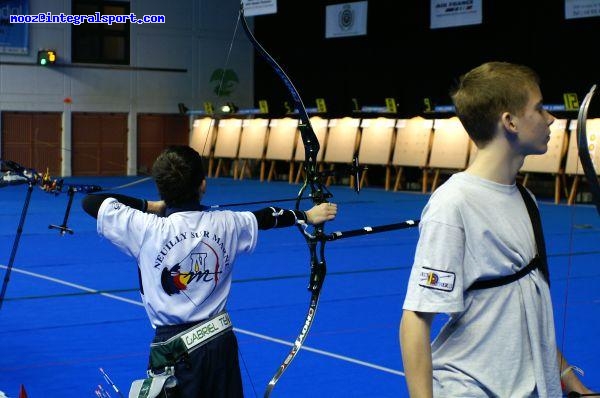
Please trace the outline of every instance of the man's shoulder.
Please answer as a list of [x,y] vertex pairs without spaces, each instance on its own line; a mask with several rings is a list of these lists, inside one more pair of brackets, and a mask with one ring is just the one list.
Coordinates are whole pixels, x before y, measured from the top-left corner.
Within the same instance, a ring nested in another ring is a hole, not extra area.
[[433,192],[431,196],[430,201],[445,201],[451,202],[456,201],[460,201],[464,200],[464,194],[465,188],[468,183],[461,178],[461,172],[453,175],[446,181],[442,184]]

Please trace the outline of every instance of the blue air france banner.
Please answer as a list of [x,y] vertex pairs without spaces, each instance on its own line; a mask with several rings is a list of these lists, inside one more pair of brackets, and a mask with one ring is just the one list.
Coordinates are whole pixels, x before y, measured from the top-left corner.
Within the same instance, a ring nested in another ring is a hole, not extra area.
[[4,0],[0,2],[0,53],[21,54],[28,54],[28,40],[29,24],[10,24],[10,15],[24,15],[29,14],[28,0]]
[[326,38],[330,38],[367,35],[367,1],[357,2],[332,5],[326,7]]
[[482,0],[431,0],[430,25],[431,29],[460,26],[482,24]]
[[565,0],[565,19],[571,19],[592,17],[596,17],[600,16],[600,0]]
[[252,16],[270,14],[277,13],[277,0],[243,0],[244,12],[244,16]]

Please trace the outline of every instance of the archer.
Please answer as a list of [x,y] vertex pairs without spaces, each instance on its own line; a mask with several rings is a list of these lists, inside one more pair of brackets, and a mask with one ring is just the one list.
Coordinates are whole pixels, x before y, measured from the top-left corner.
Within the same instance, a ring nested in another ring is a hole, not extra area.
[[[96,219],[99,233],[137,261],[142,299],[152,326],[156,328],[155,336],[150,348],[149,379],[133,382],[131,396],[138,396],[144,385],[161,383],[165,388],[175,388],[182,397],[243,397],[241,375],[238,360],[238,345],[226,307],[231,284],[235,255],[253,252],[258,238],[258,230],[322,223],[334,219],[338,207],[330,202],[317,205],[306,211],[270,207],[255,211],[211,211],[200,203],[207,187],[201,156],[189,146],[173,146],[164,150],[154,163],[152,174],[162,200],[149,201],[111,193],[91,194],[85,197],[82,204],[85,211]],[[174,237],[190,231],[205,231],[171,243],[168,252],[162,249]],[[200,283],[196,275],[208,275],[216,276]],[[163,258],[159,267],[155,267],[157,255],[162,251]],[[203,338],[185,339],[190,336],[197,336],[200,329]],[[212,237],[220,237],[217,243]]]

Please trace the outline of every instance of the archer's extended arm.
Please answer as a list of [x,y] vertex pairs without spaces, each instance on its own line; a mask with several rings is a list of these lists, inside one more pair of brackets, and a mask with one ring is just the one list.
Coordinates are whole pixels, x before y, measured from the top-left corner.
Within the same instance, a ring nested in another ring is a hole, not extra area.
[[299,224],[312,224],[310,225],[320,224],[334,219],[337,213],[337,205],[333,203],[324,203],[314,206],[307,211],[284,209],[277,207],[270,207],[251,212],[256,216],[258,224],[258,228],[262,230],[274,228],[280,228],[293,226]]
[[111,193],[103,193],[99,194],[89,194],[84,197],[82,204],[83,209],[92,217],[97,218],[100,207],[104,200],[110,197],[117,199],[120,202],[130,207],[144,212],[148,212],[148,201],[142,199],[131,197],[126,195]]

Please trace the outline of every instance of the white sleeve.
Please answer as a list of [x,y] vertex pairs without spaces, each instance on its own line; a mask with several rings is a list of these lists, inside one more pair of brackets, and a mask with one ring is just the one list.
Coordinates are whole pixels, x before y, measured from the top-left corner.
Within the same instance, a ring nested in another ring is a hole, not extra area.
[[453,212],[448,210],[446,202],[443,209],[434,210],[428,205],[424,210],[422,220],[419,226],[419,239],[409,280],[407,292],[403,308],[409,310],[423,312],[446,313],[460,312],[464,310],[463,292],[464,288],[464,272],[465,236],[464,232],[455,218]]
[[135,258],[138,258],[141,247],[144,241],[145,232],[152,221],[156,221],[157,216],[139,211],[123,204],[119,202],[114,198],[107,198],[102,203],[98,211],[97,224],[97,231],[99,235],[104,237],[121,249],[122,251]]
[[237,251],[250,253],[253,252],[256,246],[258,237],[258,225],[256,217],[253,213],[248,211],[240,212],[233,212],[232,210],[231,214],[234,220],[238,239],[237,244]]

